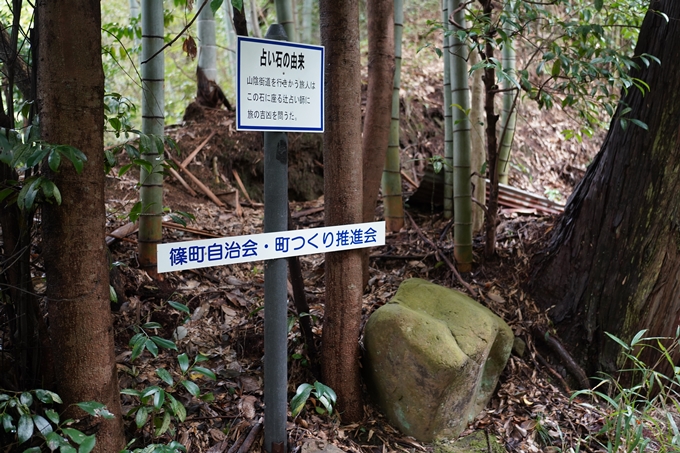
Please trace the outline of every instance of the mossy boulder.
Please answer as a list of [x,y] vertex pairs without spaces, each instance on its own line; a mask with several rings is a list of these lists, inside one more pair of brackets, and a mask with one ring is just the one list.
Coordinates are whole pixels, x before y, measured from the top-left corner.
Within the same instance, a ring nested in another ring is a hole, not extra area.
[[367,380],[374,397],[388,419],[404,433],[426,442],[442,438],[456,438],[489,401],[510,354],[514,337],[512,331],[504,321],[485,307],[462,293],[419,279],[411,279],[403,282],[391,301],[373,313],[366,325],[364,334]]

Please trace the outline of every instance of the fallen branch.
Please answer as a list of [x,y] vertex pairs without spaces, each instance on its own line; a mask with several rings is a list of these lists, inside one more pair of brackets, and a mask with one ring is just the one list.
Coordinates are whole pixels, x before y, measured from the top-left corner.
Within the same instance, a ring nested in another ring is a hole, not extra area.
[[425,236],[420,229],[411,216],[407,211],[404,211],[405,215],[408,217],[411,224],[416,231],[419,237],[420,237],[434,249],[436,254],[440,259],[446,263],[458,280],[470,294],[473,298],[478,296],[472,287],[468,283],[464,281],[462,277],[453,264],[430,239]]
[[173,156],[168,153],[168,155],[173,162],[203,191],[217,206],[222,207],[226,206],[216,195],[195,176],[187,169],[182,167],[179,163]]
[[238,453],[245,453],[249,451],[252,445],[262,429],[262,418],[253,427],[243,442],[240,448],[238,449]]
[[185,160],[180,165],[182,169],[185,169],[187,166],[202,149],[215,134],[216,132],[217,131],[213,130],[204,141],[189,154]]
[[162,222],[163,227],[169,228],[181,231],[189,232],[197,235],[212,238],[222,238],[223,236],[212,233],[202,230],[192,228],[188,227],[172,222]]
[[174,178],[178,180],[181,184],[189,193],[190,194],[195,197],[197,194],[188,184],[181,176],[178,172],[171,167],[168,167],[169,172]]
[[245,188],[245,187],[238,173],[235,169],[232,169],[232,172],[238,185],[247,201],[252,205],[254,204]]
[[590,382],[585,372],[576,362],[570,354],[556,337],[545,331],[535,326],[534,330],[534,334],[540,338],[560,359],[570,374],[575,377],[581,389],[586,389],[590,388]]

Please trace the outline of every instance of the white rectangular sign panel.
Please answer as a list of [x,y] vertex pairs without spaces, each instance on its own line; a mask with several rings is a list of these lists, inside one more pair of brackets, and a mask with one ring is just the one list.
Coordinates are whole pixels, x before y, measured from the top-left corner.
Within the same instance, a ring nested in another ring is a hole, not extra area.
[[237,41],[237,130],[295,132],[324,132],[324,47],[289,42],[238,36]]
[[157,268],[159,273],[266,260],[379,246],[385,245],[385,221],[374,222],[299,230],[294,230],[252,235],[159,244],[157,248]]

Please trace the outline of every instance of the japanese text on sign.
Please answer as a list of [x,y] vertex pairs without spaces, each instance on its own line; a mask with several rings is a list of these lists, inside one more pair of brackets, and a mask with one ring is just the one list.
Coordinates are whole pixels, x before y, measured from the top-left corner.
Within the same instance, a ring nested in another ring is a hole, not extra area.
[[302,230],[295,230],[261,234],[161,244],[157,246],[158,273],[240,263],[346,250],[385,245],[385,222],[364,223]]
[[237,49],[237,130],[284,131],[323,132],[323,77],[324,47],[245,37],[238,37]]

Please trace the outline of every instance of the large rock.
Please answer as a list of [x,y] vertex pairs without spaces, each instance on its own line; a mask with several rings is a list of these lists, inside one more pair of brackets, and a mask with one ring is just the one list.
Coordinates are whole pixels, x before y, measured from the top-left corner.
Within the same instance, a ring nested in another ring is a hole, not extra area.
[[366,324],[364,338],[369,388],[390,422],[407,434],[426,442],[436,439],[457,437],[471,420],[482,410],[489,400],[510,354],[513,343],[513,333],[504,321],[485,307],[462,293],[419,279],[411,279],[402,283],[394,298],[387,304],[375,311]]

